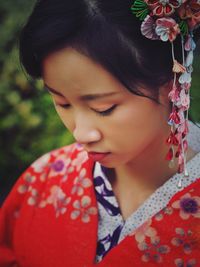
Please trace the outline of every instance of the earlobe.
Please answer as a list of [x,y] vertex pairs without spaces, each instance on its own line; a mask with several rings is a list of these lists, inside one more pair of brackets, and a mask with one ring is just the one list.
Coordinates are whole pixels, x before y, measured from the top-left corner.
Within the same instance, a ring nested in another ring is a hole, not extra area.
[[164,85],[165,92],[167,95],[168,97],[171,90],[173,88],[173,84],[174,82],[172,78],[171,80]]
[[173,80],[172,80],[168,82],[164,85],[160,87],[159,92],[159,99],[160,103],[166,105],[166,106],[170,105],[171,108],[171,102],[169,98],[169,94],[171,91],[172,86],[173,88]]

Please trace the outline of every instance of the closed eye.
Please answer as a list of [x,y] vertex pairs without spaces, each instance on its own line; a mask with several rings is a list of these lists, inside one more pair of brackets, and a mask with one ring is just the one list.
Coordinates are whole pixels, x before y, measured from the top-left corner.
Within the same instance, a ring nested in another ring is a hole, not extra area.
[[94,110],[95,112],[101,116],[109,116],[114,110],[117,106],[118,105],[113,105],[112,107],[106,110],[102,111],[98,111]]
[[[102,111],[98,111],[94,109],[92,109],[93,111],[101,116],[109,116],[114,110],[117,106],[118,105],[113,105],[112,107],[106,110]],[[70,104],[60,104],[56,103],[55,105],[65,109],[69,109],[70,108]]]
[[55,103],[55,107],[56,106],[66,109],[70,108],[70,105],[68,104],[61,104]]

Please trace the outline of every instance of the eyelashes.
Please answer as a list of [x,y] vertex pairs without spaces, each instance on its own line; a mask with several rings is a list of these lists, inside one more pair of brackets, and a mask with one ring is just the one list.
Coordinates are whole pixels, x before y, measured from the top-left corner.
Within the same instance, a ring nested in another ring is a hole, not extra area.
[[61,104],[55,103],[55,107],[56,106],[66,109],[70,108],[70,105],[68,104]]
[[[118,105],[113,105],[112,107],[108,109],[103,111],[99,111],[92,109],[94,112],[101,116],[107,116],[111,115],[113,111],[114,111],[117,106]],[[64,109],[69,109],[70,107],[70,105],[68,104],[59,104],[55,103],[55,105]]]
[[111,114],[115,109],[117,106],[118,105],[113,105],[112,107],[104,111],[99,112],[101,111],[94,111],[97,113],[102,116],[107,116],[111,115]]

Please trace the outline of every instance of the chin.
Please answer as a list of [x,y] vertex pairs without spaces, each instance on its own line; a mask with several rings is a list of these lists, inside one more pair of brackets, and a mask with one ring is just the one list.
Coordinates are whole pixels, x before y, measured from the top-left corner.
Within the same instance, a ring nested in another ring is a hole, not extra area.
[[117,165],[110,163],[105,163],[99,162],[103,167],[110,168],[116,168]]
[[118,160],[116,159],[117,160],[109,159],[111,160],[107,160],[103,161],[105,160],[99,161],[99,162],[101,165],[107,168],[114,168],[114,169],[120,166],[125,164],[126,163],[119,159]]

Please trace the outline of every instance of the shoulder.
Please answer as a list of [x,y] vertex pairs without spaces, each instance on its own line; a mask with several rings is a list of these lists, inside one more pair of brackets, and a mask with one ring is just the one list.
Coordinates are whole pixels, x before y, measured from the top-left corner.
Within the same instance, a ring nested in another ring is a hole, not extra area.
[[[93,189],[92,176],[93,162],[88,158],[87,153],[82,147],[75,143],[49,152],[39,158],[29,166],[19,178],[0,210],[0,254],[2,254],[4,262],[14,262],[15,257],[15,253],[23,251],[30,239],[35,241],[35,236],[40,236],[41,225],[46,226],[42,230],[49,239],[49,234],[48,229],[52,229],[55,233],[55,225],[58,225],[58,218],[61,226],[63,221],[65,225],[64,229],[66,232],[66,221],[77,221],[79,227],[79,222],[87,223],[91,221],[90,215],[96,215],[97,213]],[[3,259],[0,256],[0,266]],[[61,234],[58,228],[56,233]],[[3,254],[1,252],[3,249]]]
[[81,168],[81,166],[84,162],[88,160],[87,152],[80,145],[76,143],[73,143],[73,144],[53,150],[45,154],[32,163],[28,169],[28,171],[33,173],[38,176],[39,175],[44,175],[48,174],[48,177],[53,177],[61,175],[62,176],[68,174],[66,173],[72,172],[72,166],[74,167],[73,170],[77,168]]
[[89,159],[86,151],[77,143],[73,143],[73,144],[53,150],[41,156],[26,169],[19,178],[16,183],[12,190],[8,196],[3,206],[5,208],[11,207],[16,210],[21,209],[23,205],[43,207],[47,201],[48,197],[52,191],[59,191],[61,195],[61,188],[66,187],[70,187],[72,183],[73,179],[75,179],[79,173],[86,172],[86,169],[91,169],[91,163]]

